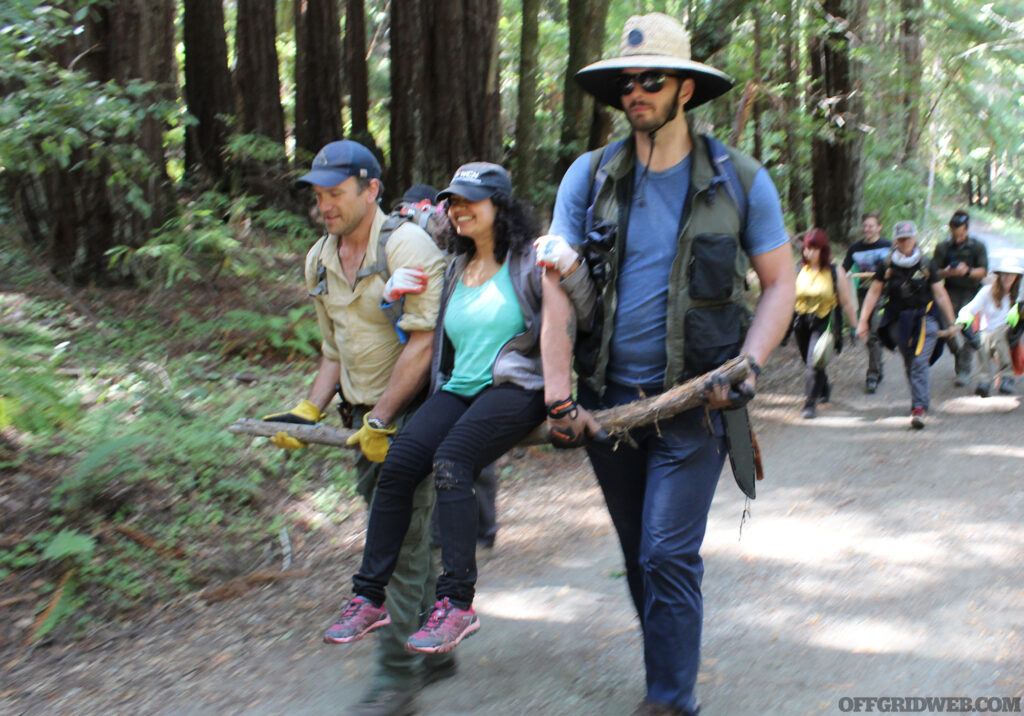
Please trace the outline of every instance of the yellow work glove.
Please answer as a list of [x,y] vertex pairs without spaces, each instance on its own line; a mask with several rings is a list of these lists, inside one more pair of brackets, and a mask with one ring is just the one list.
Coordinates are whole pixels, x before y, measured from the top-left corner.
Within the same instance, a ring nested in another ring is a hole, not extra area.
[[[289,411],[285,412],[266,415],[261,419],[266,421],[313,425],[325,418],[326,414],[322,413],[317,406],[308,400],[303,400]],[[284,432],[279,432],[270,438],[270,442],[280,448],[290,450],[306,447],[306,443],[291,436]]]
[[369,417],[364,415],[362,427],[345,441],[347,446],[358,444],[366,458],[372,462],[379,463],[384,462],[391,443],[391,436],[396,433],[397,429],[394,425],[386,425],[378,419]]
[[1007,316],[1006,322],[1011,328],[1015,328],[1018,324],[1020,317],[1020,303],[1018,302],[1013,305]]

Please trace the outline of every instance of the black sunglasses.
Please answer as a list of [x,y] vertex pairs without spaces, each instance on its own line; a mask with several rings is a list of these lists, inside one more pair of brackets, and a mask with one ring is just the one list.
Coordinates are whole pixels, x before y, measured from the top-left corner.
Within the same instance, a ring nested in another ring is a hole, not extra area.
[[631,94],[634,90],[638,81],[644,91],[650,93],[658,93],[664,86],[665,82],[668,77],[677,77],[680,75],[673,75],[657,70],[647,70],[637,74],[623,73],[619,74],[616,79],[619,92],[623,96]]

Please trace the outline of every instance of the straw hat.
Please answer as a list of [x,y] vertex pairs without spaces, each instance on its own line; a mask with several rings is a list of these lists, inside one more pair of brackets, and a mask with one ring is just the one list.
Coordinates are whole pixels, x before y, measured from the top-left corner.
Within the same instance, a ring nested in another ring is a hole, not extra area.
[[678,70],[695,80],[695,91],[683,109],[689,110],[721,95],[733,86],[733,81],[728,75],[705,64],[691,60],[689,35],[676,18],[657,12],[645,15],[630,17],[625,24],[620,45],[620,56],[596,62],[585,67],[576,73],[575,79],[585,90],[607,105],[621,109],[621,97],[615,79],[623,70],[631,68]]

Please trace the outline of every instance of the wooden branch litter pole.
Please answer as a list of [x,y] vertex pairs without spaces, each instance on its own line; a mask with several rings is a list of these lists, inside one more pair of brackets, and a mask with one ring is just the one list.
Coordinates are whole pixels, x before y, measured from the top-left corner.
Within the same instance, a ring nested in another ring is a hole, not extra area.
[[[630,430],[664,420],[684,411],[703,404],[703,387],[708,380],[716,376],[722,376],[733,386],[746,379],[750,370],[749,360],[744,356],[739,356],[723,364],[716,369],[655,396],[596,412],[594,416],[610,436],[624,434]],[[355,431],[330,427],[322,424],[312,425],[303,425],[248,419],[240,419],[227,428],[231,433],[261,437],[271,437],[280,432],[307,443],[314,443],[346,448],[345,442]],[[550,443],[546,425],[542,424],[521,441],[519,445],[538,445]]]

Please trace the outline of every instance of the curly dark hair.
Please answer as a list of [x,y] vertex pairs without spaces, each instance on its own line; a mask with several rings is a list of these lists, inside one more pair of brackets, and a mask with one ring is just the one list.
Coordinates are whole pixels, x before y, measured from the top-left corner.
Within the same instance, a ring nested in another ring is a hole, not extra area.
[[[506,194],[498,193],[491,197],[496,209],[494,232],[494,256],[499,265],[503,263],[509,250],[521,250],[530,244],[539,234],[539,222],[530,204]],[[459,235],[449,220],[438,238],[438,244],[445,246],[454,247],[455,254],[474,254],[476,245],[470,238]]]

